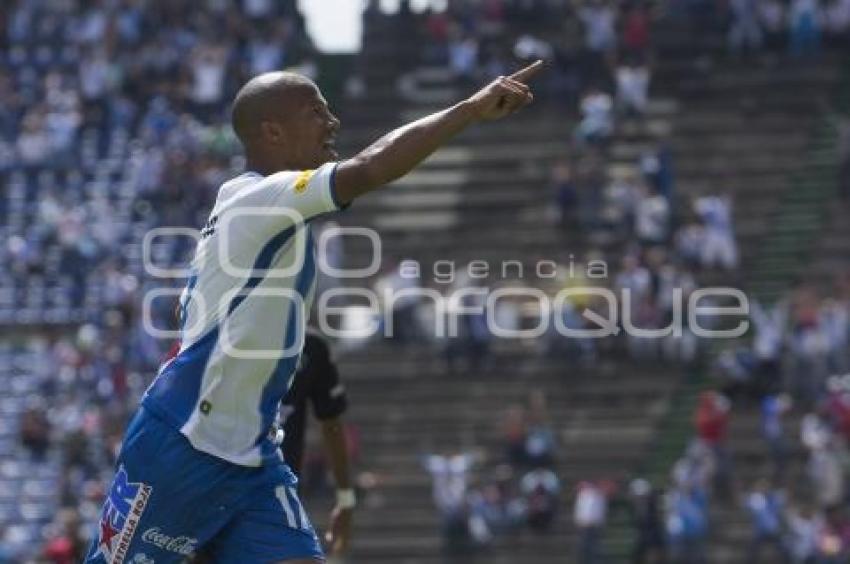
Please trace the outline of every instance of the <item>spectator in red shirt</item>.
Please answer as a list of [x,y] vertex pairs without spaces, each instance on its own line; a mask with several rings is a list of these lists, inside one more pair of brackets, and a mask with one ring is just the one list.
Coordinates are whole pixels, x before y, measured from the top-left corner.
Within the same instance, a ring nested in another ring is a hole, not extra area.
[[621,43],[624,50],[624,55],[642,58],[646,56],[650,41],[650,23],[648,14],[645,7],[639,4],[634,4],[627,12],[623,22]]
[[719,394],[713,391],[706,391],[701,394],[695,418],[698,436],[711,447],[725,440],[728,422],[729,402]]
[[57,535],[47,540],[44,546],[44,560],[53,564],[74,564],[82,561],[85,555],[86,543],[80,536],[80,517],[75,509],[65,509],[60,512],[57,521]]
[[715,489],[720,496],[727,497],[731,492],[731,458],[726,445],[730,407],[729,400],[719,393],[714,391],[705,391],[700,396],[699,402],[695,416],[695,424],[699,439],[708,446],[713,454],[715,464],[714,483]]
[[831,377],[828,382],[828,395],[825,407],[836,431],[842,435],[846,441],[850,441],[850,390],[844,388],[842,377]]

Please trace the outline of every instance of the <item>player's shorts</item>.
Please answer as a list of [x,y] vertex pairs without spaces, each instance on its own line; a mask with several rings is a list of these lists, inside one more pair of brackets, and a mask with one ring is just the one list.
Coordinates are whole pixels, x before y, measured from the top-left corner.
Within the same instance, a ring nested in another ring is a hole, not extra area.
[[184,436],[141,407],[128,427],[117,463],[117,472],[105,502],[86,562],[117,564],[152,564],[179,563],[200,549],[215,563],[262,563],[311,558],[324,562],[324,556],[318,539],[297,496],[295,488],[296,479],[284,462],[254,468],[239,466],[194,449]]

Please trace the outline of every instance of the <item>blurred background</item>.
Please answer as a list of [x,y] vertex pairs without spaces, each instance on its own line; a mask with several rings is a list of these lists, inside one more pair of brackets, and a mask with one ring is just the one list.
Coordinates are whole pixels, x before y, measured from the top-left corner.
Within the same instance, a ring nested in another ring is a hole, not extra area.
[[[393,127],[452,103],[487,81],[540,57],[549,65],[534,81],[536,103],[511,119],[468,130],[391,189],[368,196],[320,227],[366,226],[382,235],[381,270],[369,280],[320,280],[321,287],[430,288],[442,294],[476,286],[490,289],[533,287],[552,297],[561,289],[588,286],[633,291],[629,312],[638,327],[667,327],[676,305],[674,287],[686,297],[705,285],[738,287],[750,298],[750,330],[742,339],[702,340],[686,329],[681,337],[566,339],[552,330],[534,338],[497,339],[476,316],[466,317],[457,340],[434,337],[432,301],[401,300],[389,311],[397,336],[342,339],[333,346],[352,403],[346,419],[360,498],[349,563],[517,562],[746,562],[845,563],[850,561],[849,489],[850,387],[847,334],[850,327],[850,13],[849,0],[438,0],[369,2],[332,0],[3,0],[0,14],[0,562],[79,562],[95,524],[126,422],[174,341],[152,337],[143,327],[143,295],[153,289],[182,288],[186,280],[153,277],[144,267],[142,240],[154,226],[202,227],[221,183],[244,166],[228,120],[228,102],[248,77],[274,69],[294,69],[316,79],[342,122],[341,154],[350,156]],[[499,301],[495,315],[503,328],[530,328],[546,315],[573,329],[596,327],[580,313],[608,307],[596,295],[578,292],[557,311],[517,296]],[[301,486],[312,517],[321,528],[334,496],[320,444],[312,441]],[[364,238],[346,237],[323,250],[329,265],[356,267],[368,265],[372,250]],[[149,257],[161,268],[186,265],[194,248],[191,237],[156,238]],[[154,326],[174,329],[173,297],[148,304]],[[362,303],[352,298],[337,324],[354,328],[369,320]],[[450,261],[456,274],[450,284],[435,275],[435,262]],[[469,274],[469,261],[483,261],[490,271],[483,280]],[[402,275],[412,265],[420,268],[419,278]],[[588,269],[604,263],[603,277]]]

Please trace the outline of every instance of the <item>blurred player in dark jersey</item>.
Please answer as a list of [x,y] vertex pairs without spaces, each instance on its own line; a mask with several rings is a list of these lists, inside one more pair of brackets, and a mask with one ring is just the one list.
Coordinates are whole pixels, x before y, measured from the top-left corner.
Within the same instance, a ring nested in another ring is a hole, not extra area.
[[322,435],[337,490],[337,502],[332,514],[326,538],[333,554],[341,554],[346,550],[350,534],[352,511],[355,504],[355,497],[350,478],[348,452],[344,427],[340,418],[347,408],[347,397],[336,366],[331,356],[330,348],[323,338],[309,329],[305,336],[305,342],[300,365],[292,386],[280,405],[279,424],[283,426],[284,436],[281,447],[286,462],[295,474],[301,477],[307,421],[308,403],[312,406],[313,413],[320,422]]

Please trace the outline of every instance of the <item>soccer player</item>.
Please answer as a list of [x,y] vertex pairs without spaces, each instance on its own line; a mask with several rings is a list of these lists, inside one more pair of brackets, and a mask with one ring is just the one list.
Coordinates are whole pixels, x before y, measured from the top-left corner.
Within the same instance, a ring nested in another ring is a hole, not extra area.
[[543,66],[540,60],[509,77],[500,77],[464,101],[390,132],[351,159],[339,161],[333,142],[340,124],[314,82],[294,73],[276,72],[257,76],[239,90],[232,107],[232,125],[245,150],[247,171],[223,184],[196,249],[191,276],[180,300],[181,345],[177,355],[162,366],[127,429],[112,482],[88,556],[87,562],[179,562],[202,547],[216,562],[309,564],[324,561],[323,550],[295,491],[296,478],[284,462],[271,434],[278,405],[296,370],[315,279],[315,266],[309,220],[342,208],[355,199],[402,176],[462,130],[478,122],[505,118],[534,99],[526,82]]

